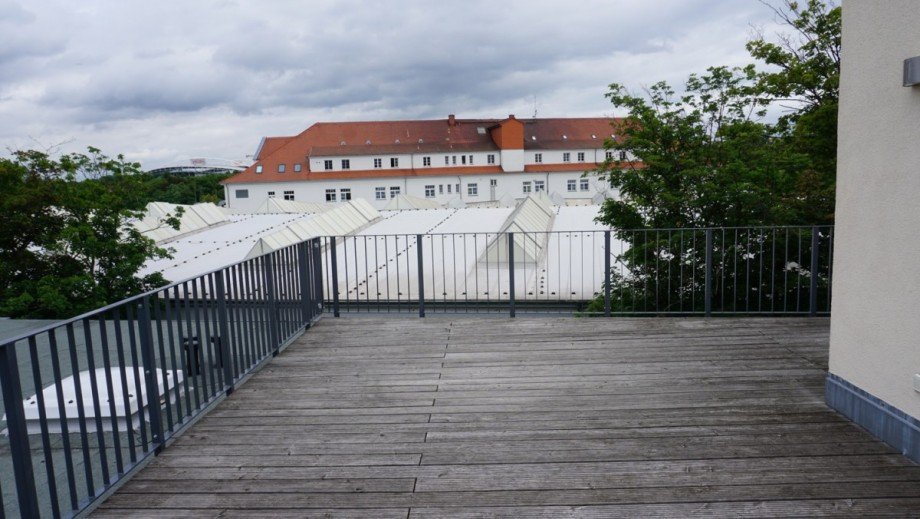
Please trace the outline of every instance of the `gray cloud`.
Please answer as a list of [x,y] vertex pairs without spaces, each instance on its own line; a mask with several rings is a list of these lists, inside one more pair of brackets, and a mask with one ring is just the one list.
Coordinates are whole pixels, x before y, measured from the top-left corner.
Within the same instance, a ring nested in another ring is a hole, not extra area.
[[531,113],[535,108],[543,116],[577,116],[611,114],[603,95],[607,84],[614,81],[637,87],[661,79],[679,83],[690,73],[717,64],[739,65],[750,61],[743,48],[750,22],[770,27],[770,12],[757,2],[590,0],[567,6],[551,1],[456,2],[404,1],[239,2],[224,0],[205,2],[118,2],[106,0],[22,2],[0,1],[0,148],[29,146],[32,138],[48,144],[73,139],[72,147],[99,146],[114,153],[123,152],[151,167],[193,156],[240,158],[250,151],[261,135],[295,133],[318,120],[443,117],[450,112],[462,117]]

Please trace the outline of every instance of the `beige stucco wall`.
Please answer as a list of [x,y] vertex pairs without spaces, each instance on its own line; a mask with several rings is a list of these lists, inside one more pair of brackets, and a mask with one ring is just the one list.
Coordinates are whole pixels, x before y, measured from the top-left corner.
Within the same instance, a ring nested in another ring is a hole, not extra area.
[[843,47],[839,128],[837,202],[830,360],[830,371],[915,417],[920,418],[920,393],[913,391],[913,375],[920,372],[920,86],[902,87],[903,59],[920,55],[920,0],[851,0],[843,2]]

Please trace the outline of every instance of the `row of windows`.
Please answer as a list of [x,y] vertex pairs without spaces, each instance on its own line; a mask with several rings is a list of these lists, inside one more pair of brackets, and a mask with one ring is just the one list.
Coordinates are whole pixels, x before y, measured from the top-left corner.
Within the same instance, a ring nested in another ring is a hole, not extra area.
[[[325,202],[337,202],[336,194],[337,196],[336,189],[325,189]],[[348,201],[352,199],[351,192],[351,188],[343,188],[339,190],[340,199],[342,201]]]
[[[474,165],[474,155],[460,155],[460,165]],[[458,155],[444,156],[446,166],[454,165],[458,165]],[[342,170],[350,170],[350,159],[341,159],[340,165]],[[328,171],[333,170],[334,161],[327,158],[324,162],[324,169]],[[399,157],[390,157],[390,168],[399,168]],[[383,167],[383,158],[374,158],[373,161],[374,168],[379,169]],[[534,163],[543,163],[543,153],[535,153],[534,158]],[[495,165],[495,154],[487,154],[487,164],[491,165]],[[564,163],[571,162],[571,152],[564,152],[562,159]],[[427,167],[431,167],[431,157],[426,155],[423,159],[423,166]],[[577,162],[585,162],[585,152],[577,152]],[[293,166],[293,172],[302,172],[302,164],[296,162]],[[286,172],[286,164],[281,163],[277,167],[278,174]],[[625,151],[620,151],[617,158],[622,161],[627,160],[627,155]],[[263,165],[260,164],[256,166],[255,172],[260,175],[263,171]],[[614,155],[612,151],[607,151],[605,156],[607,160],[612,160]]]

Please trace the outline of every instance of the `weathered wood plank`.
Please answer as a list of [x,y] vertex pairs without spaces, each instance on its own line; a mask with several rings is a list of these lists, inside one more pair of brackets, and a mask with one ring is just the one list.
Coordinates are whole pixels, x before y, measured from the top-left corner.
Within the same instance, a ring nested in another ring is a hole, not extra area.
[[920,507],[920,468],[826,408],[823,398],[828,319],[590,319],[548,318],[363,316],[321,321],[167,449],[97,511],[98,517],[596,517],[910,515]]

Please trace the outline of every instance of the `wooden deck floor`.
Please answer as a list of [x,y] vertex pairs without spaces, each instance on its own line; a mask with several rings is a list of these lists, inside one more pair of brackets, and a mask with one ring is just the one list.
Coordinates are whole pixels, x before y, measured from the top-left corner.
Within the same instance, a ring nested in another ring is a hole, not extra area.
[[758,516],[871,515],[920,516],[920,468],[825,407],[823,389],[829,327],[827,319],[742,319],[406,318],[325,318],[177,441],[95,512],[97,517],[363,517],[386,518],[475,517]]

